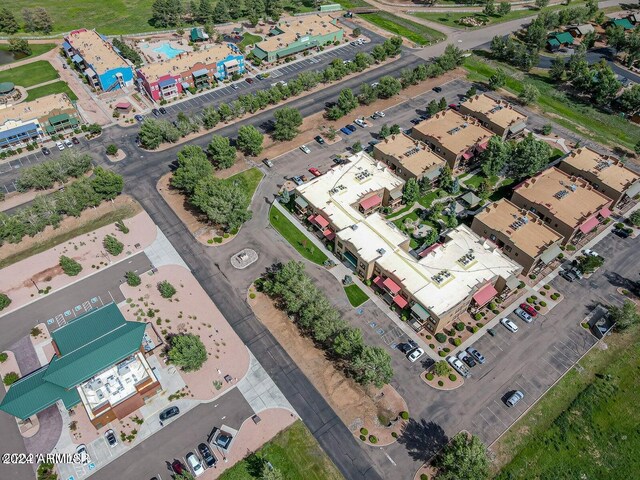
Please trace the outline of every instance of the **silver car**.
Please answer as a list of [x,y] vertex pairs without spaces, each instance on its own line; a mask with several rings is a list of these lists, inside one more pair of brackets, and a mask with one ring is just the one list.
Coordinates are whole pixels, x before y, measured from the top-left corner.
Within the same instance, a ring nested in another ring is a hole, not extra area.
[[515,406],[518,402],[524,398],[524,393],[518,390],[516,390],[505,402],[507,406],[511,407]]
[[533,321],[533,317],[522,309],[518,307],[514,311],[514,313],[524,321],[527,323],[531,323]]

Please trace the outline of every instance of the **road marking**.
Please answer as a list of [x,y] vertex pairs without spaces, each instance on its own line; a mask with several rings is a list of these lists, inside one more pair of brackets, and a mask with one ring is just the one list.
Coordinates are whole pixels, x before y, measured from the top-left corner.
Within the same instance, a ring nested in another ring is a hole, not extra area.
[[395,461],[388,455],[386,451],[385,452],[381,446],[380,449],[393,465],[395,466],[397,465]]

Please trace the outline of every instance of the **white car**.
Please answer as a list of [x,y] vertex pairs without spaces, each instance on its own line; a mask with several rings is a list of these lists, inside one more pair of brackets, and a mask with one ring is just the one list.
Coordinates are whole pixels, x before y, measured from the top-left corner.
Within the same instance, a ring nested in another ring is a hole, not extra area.
[[406,356],[410,360],[408,361],[414,362],[420,358],[424,353],[424,350],[420,348],[417,348],[413,350]]
[[378,117],[385,117],[385,113],[381,111],[377,111],[373,113]]
[[358,118],[354,120],[354,124],[355,123],[361,127],[364,128],[368,126],[368,124],[363,120],[359,118]]
[[62,142],[58,141],[57,143],[56,141],[56,145],[59,150],[64,150],[65,148],[64,144]]
[[453,356],[451,356],[447,358],[448,363],[461,375],[465,377],[469,376],[470,372],[468,368],[457,358]]
[[79,457],[80,462],[83,464],[88,464],[91,460],[88,452],[85,445],[81,444],[82,445],[78,445],[76,449],[76,453]]
[[503,318],[500,322],[506,328],[513,333],[517,332],[518,331],[518,327],[517,326],[514,322],[507,318]]
[[67,148],[71,148],[73,147],[73,143],[68,139],[66,139],[65,138],[64,143]]
[[374,88],[375,88],[380,84],[377,82],[373,82],[375,83],[371,83],[371,87]]
[[305,145],[303,145],[299,147],[305,154],[307,154],[311,153],[311,150]]
[[186,457],[186,460],[194,476],[197,477],[204,473],[204,469],[199,459],[193,452],[189,452]]
[[598,253],[593,250],[589,249],[585,249],[582,253],[585,257],[591,256],[594,257],[598,257],[599,255]]

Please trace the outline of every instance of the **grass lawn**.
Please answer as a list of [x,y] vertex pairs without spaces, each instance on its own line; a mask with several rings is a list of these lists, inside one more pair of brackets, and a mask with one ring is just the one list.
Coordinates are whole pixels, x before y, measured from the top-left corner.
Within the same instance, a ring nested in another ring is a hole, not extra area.
[[[20,55],[12,62],[2,65],[7,65],[14,62],[30,58],[41,55],[58,46],[55,44],[37,44],[31,43],[30,46],[32,51],[31,55],[25,56]],[[0,51],[9,52],[9,44],[0,44]]]
[[258,186],[264,175],[259,169],[254,167],[234,175],[228,178],[227,180],[232,181],[236,179],[243,179],[247,184],[248,189],[251,197],[252,198]]
[[66,93],[71,100],[77,100],[77,97],[73,91],[69,87],[67,83],[63,81],[58,81],[53,83],[38,87],[27,90],[28,95],[27,97],[27,101],[32,101],[41,97],[52,94],[61,93]]
[[243,39],[238,45],[241,50],[251,45],[253,45],[261,41],[262,37],[258,35],[254,35],[246,32],[243,35]]
[[45,82],[59,78],[59,74],[48,61],[42,60],[6,70],[0,72],[0,82],[11,82],[15,84],[26,88],[32,86]]
[[[607,144],[613,147],[620,146],[633,150],[634,146],[640,139],[640,128],[619,116],[605,113],[589,104],[579,102],[558,90],[556,84],[549,79],[546,71],[533,71],[529,73],[522,72],[507,65],[484,58],[477,55],[473,55],[465,59],[464,67],[470,72],[467,79],[478,82],[487,82],[498,66],[504,69],[507,74],[505,89],[516,95],[522,91],[525,80],[536,87],[540,93],[536,101],[537,107],[547,116],[566,128],[600,143]],[[476,52],[484,56],[488,52]]]
[[515,180],[511,178],[505,178],[497,189],[490,195],[489,200],[496,201],[506,197],[510,196],[512,191]]
[[354,284],[344,287],[345,292],[348,298],[350,303],[353,307],[357,307],[365,302],[369,299],[368,295],[364,292],[363,292],[357,285]]
[[301,232],[299,228],[274,207],[271,207],[269,214],[270,223],[304,258],[317,264],[321,265],[329,258],[320,250]]
[[565,152],[557,148],[553,148],[550,159],[550,162],[554,161],[561,157],[565,155]]
[[463,183],[469,188],[476,190],[479,188],[480,184],[484,181],[485,177],[483,174],[474,174],[473,176],[466,179],[461,183]]
[[419,198],[418,201],[423,207],[428,209],[431,205],[435,199],[439,198],[442,195],[439,193],[443,191],[438,189],[427,193],[427,194]]
[[572,370],[534,406],[532,410],[509,430],[496,446],[499,461],[511,460],[503,469],[497,478],[501,480],[512,478],[628,478],[628,472],[640,471],[640,461],[637,453],[640,448],[640,436],[637,429],[640,424],[638,373],[640,369],[640,327],[636,325],[628,331],[607,337],[607,349],[594,348],[579,364],[581,368]]
[[371,23],[383,29],[406,38],[420,45],[427,45],[447,38],[443,33],[423,25],[394,15],[387,12],[378,12],[376,13],[360,14],[359,16]]
[[261,477],[263,465],[263,460],[271,463],[282,475],[287,480],[342,480],[343,478],[337,469],[318,444],[309,431],[299,419],[288,428],[277,435],[254,454],[249,456],[223,473],[218,479],[223,480],[254,480]]

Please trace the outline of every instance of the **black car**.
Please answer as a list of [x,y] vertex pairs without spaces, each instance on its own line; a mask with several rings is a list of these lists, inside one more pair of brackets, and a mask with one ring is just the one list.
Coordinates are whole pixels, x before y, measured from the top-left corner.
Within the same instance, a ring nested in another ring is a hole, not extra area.
[[159,416],[161,421],[164,421],[168,419],[176,416],[179,415],[180,411],[178,407],[177,406],[173,406],[161,412]]
[[630,234],[627,230],[619,228],[614,228],[612,231],[614,234],[622,238],[627,238],[631,235]]
[[160,114],[159,110],[154,108],[153,110],[152,108],[152,112],[155,117],[158,117]]
[[166,109],[164,107],[160,107],[159,110],[160,113],[164,115],[165,114],[167,113]]
[[220,447],[226,450],[229,446],[231,442],[232,438],[232,436],[228,434],[224,433],[222,433],[217,437],[216,442],[216,444]]
[[473,367],[476,365],[476,361],[475,360],[472,356],[468,355],[466,355],[463,360],[469,367]]
[[320,136],[319,135],[315,137],[315,141],[319,144],[323,144],[325,143],[324,139]]
[[71,138],[72,143],[76,145],[80,144],[80,142],[77,137],[76,138],[75,136]]
[[432,89],[432,90],[437,93],[440,93],[442,90],[442,88],[437,86]]
[[42,150],[41,150],[44,155],[50,155],[51,152],[50,151],[47,147],[43,147]]
[[346,128],[352,132],[354,132],[358,129],[353,124],[349,124],[344,127]]
[[212,453],[209,447],[204,443],[200,443],[198,446],[198,450],[204,462],[209,468],[214,466],[217,462],[216,457]]
[[422,120],[420,118],[416,118],[411,120],[411,123],[415,125],[419,124]]
[[577,276],[570,270],[563,270],[559,272],[559,275],[566,280],[570,282],[572,282],[577,279]]
[[106,432],[105,433],[105,438],[107,441],[110,447],[114,447],[118,444],[114,431],[111,429]]

